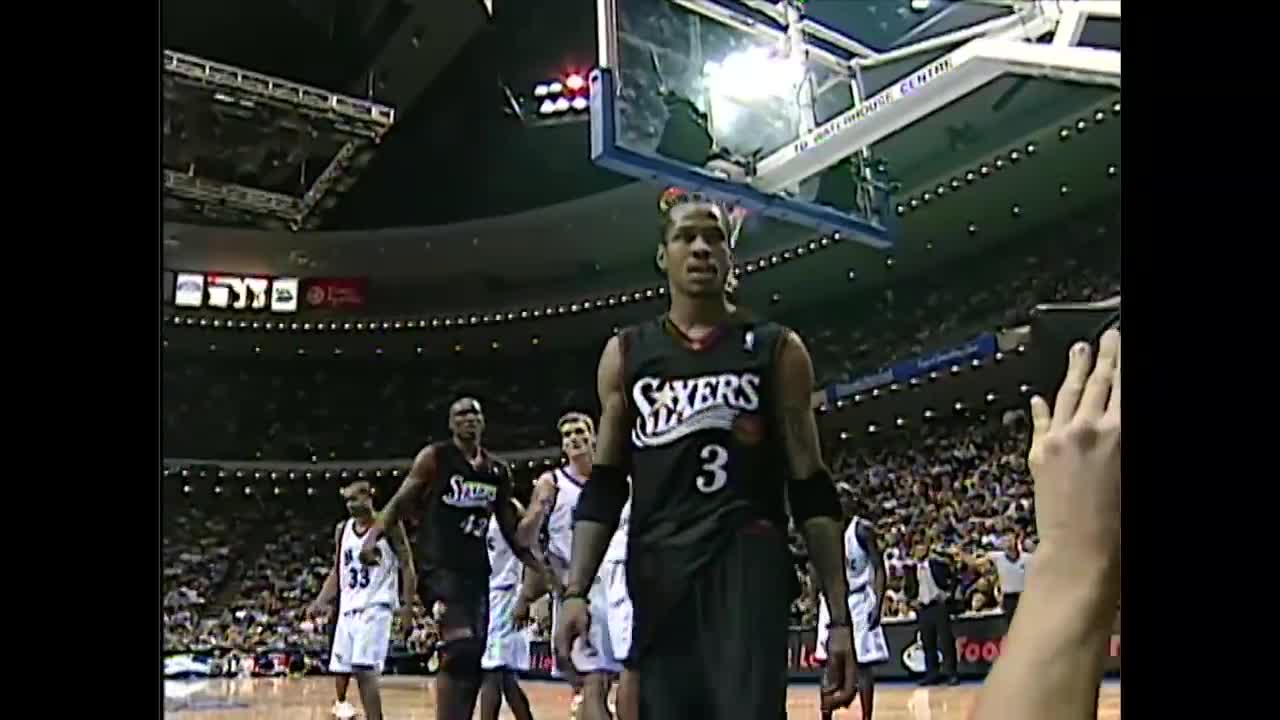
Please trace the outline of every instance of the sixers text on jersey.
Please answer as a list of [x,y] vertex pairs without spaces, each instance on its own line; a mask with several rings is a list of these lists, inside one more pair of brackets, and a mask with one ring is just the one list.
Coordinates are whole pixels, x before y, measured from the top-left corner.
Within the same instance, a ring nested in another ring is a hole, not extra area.
[[631,394],[636,406],[636,424],[632,434],[632,442],[637,448],[662,446],[704,429],[730,429],[739,412],[756,413],[760,408],[760,377],[755,372],[721,373],[692,378],[667,380],[654,377],[642,377],[632,385]]

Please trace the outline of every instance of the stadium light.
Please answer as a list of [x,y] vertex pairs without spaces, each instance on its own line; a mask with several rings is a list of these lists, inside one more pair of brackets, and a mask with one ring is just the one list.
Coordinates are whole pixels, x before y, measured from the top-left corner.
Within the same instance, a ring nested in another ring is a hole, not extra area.
[[729,54],[719,63],[709,62],[704,65],[703,74],[708,92],[712,122],[711,133],[725,147],[735,146],[734,140],[766,134],[769,128],[760,126],[761,118],[770,125],[792,126],[799,121],[799,107],[792,102],[807,73],[805,65],[780,56],[769,47],[754,47]]
[[571,91],[577,92],[585,87],[585,81],[583,77],[576,73],[571,73],[565,80],[564,85]]

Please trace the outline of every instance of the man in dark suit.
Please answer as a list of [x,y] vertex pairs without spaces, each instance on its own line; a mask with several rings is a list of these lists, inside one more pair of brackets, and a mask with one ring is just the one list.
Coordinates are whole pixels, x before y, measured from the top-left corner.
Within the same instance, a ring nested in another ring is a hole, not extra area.
[[938,655],[940,649],[943,656],[943,665],[950,684],[958,684],[956,643],[951,624],[948,604],[954,584],[954,572],[949,561],[936,549],[930,553],[928,546],[921,544],[914,547],[913,556],[916,561],[915,569],[904,574],[906,594],[915,601],[919,630],[926,660],[926,673],[919,683],[923,686],[934,685],[940,683]]

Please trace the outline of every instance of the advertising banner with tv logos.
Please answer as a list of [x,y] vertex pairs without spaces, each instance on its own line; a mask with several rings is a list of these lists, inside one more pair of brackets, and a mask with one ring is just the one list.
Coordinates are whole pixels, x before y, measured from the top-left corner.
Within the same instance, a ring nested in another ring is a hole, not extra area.
[[298,279],[289,277],[276,278],[219,273],[167,272],[165,276],[166,288],[172,278],[172,291],[166,290],[166,295],[175,307],[192,309],[207,308],[226,311],[252,313],[274,312],[279,313],[292,313],[298,310]]

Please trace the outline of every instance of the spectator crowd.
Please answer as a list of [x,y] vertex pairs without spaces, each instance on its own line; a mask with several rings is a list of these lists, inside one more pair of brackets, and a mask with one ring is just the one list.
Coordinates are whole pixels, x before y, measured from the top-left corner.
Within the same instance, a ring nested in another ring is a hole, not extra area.
[[[927,426],[915,432],[881,437],[876,446],[840,453],[832,458],[832,469],[843,492],[857,492],[866,518],[874,523],[886,563],[889,584],[881,614],[886,621],[913,619],[914,609],[904,587],[905,574],[913,570],[912,550],[921,545],[950,557],[956,570],[954,605],[965,614],[999,613],[1001,591],[990,555],[1014,541],[1030,551],[1036,540],[1033,496],[1025,461],[1029,430],[1023,413],[1009,413],[1002,419],[988,423]],[[331,499],[266,510],[281,500],[228,498],[202,508],[187,500],[174,498],[174,528],[186,528],[166,536],[164,647],[171,652],[231,649],[244,653],[265,653],[285,648],[321,653],[327,648],[329,627],[305,617],[306,606],[316,597],[334,561],[333,528],[346,512],[336,493]],[[435,630],[429,612],[420,608],[413,629],[397,629],[396,652],[426,651]],[[793,605],[793,623],[812,628],[817,612],[806,590]],[[550,632],[547,608],[535,608],[533,614],[538,623],[531,637],[545,639]],[[798,570],[804,567],[803,542],[793,538]],[[807,587],[808,575],[801,572],[801,583]]]

